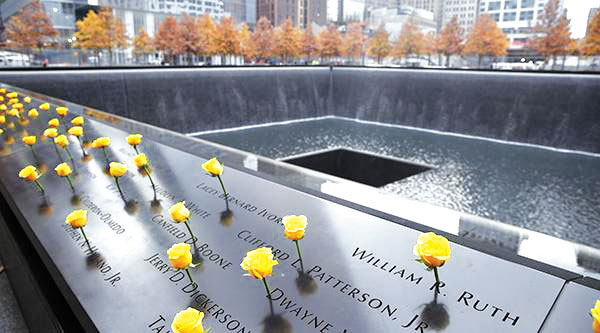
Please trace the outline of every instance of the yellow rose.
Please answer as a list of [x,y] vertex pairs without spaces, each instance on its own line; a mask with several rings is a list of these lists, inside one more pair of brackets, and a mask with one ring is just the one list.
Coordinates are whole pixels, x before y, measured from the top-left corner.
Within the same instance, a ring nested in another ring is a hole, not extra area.
[[36,180],[40,177],[40,175],[34,165],[28,165],[19,172],[19,177],[25,180],[32,182]]
[[36,109],[32,109],[28,111],[28,116],[33,119],[36,119],[39,115],[38,111]]
[[115,162],[111,162],[109,165],[109,170],[110,174],[114,177],[120,177],[124,175],[126,173],[127,169],[127,165]]
[[423,264],[424,264],[429,268],[434,268],[443,266],[450,258],[450,246],[448,240],[444,237],[431,232],[427,233],[422,233],[419,237],[417,243],[413,249],[413,253],[417,256],[419,256]]
[[0,110],[4,111],[8,110],[8,107],[4,104],[0,104]]
[[22,138],[23,143],[31,146],[36,144],[36,140],[37,142],[36,136],[26,136]]
[[14,109],[10,109],[7,113],[9,113],[7,114],[14,117],[18,117],[20,115],[18,111],[19,110],[12,108]]
[[15,103],[14,105],[13,103],[13,108],[14,108],[18,110],[22,109],[23,108],[23,104],[21,103]]
[[19,95],[18,94],[17,92],[9,92],[11,93],[7,93],[6,96],[8,98],[15,98]]
[[32,99],[30,96],[27,96],[23,98],[24,102],[28,104],[31,103]]
[[60,164],[54,169],[58,176],[64,177],[70,175],[72,172],[72,170],[68,163],[65,162]]
[[140,144],[143,136],[139,134],[131,134],[127,136],[127,143],[134,146]]
[[282,220],[285,229],[284,232],[286,237],[291,240],[301,240],[304,236],[306,227],[308,222],[306,216],[302,215],[298,216],[292,216],[283,216]]
[[54,143],[59,146],[59,147],[64,148],[69,145],[69,142],[67,138],[64,134],[61,134],[54,138]]
[[202,164],[202,168],[209,174],[213,176],[220,176],[223,172],[223,165],[218,161],[216,157],[214,157]]
[[46,111],[50,109],[50,104],[48,103],[44,103],[42,104],[38,107],[42,110]]
[[19,118],[19,123],[23,126],[27,126],[29,124],[29,120],[25,118]]
[[6,89],[4,88],[0,88],[0,94],[6,94]]
[[79,126],[75,126],[70,128],[69,127],[68,134],[69,134],[73,136],[79,137],[83,135],[83,128]]
[[19,99],[17,98],[11,98],[10,100],[9,98],[8,104],[10,105],[14,104],[19,103]]
[[49,121],[48,122],[48,126],[51,128],[58,128],[58,127],[60,123],[59,119],[55,118],[54,118]]
[[190,214],[190,212],[185,206],[185,201],[184,201],[176,203],[169,208],[169,213],[171,217],[174,222],[181,222],[185,221],[189,218]]
[[15,128],[15,124],[12,122],[10,122],[6,124],[6,127],[9,129],[13,129]]
[[62,116],[66,116],[68,113],[68,108],[66,107],[57,107],[56,110],[55,110],[58,115]]
[[143,153],[137,155],[133,158],[135,165],[139,168],[141,168],[147,165],[148,165],[148,161],[147,156]]
[[591,314],[594,320],[593,327],[593,329],[594,333],[600,333],[600,300],[597,300],[593,309],[591,309]]
[[204,317],[204,313],[190,307],[185,310],[181,311],[177,313],[172,323],[171,328],[172,333],[203,333],[205,332],[202,325],[202,321]]
[[0,124],[5,124],[6,122],[6,117],[4,115],[0,115]]
[[[12,136],[7,136],[9,137],[5,138],[5,143],[9,145],[15,144],[14,143],[14,137]],[[14,125],[13,126],[14,128]]]
[[102,137],[95,139],[92,143],[92,148],[102,148],[106,147],[110,145],[110,139],[107,137]]
[[74,126],[82,126],[84,123],[84,117],[82,116],[77,116],[71,120],[71,124]]
[[56,137],[58,134],[58,132],[56,128],[47,128],[43,133],[43,135],[47,137],[52,138]]
[[73,228],[80,228],[86,225],[87,221],[87,211],[85,210],[75,210],[66,217],[65,223],[69,225]]
[[250,276],[257,279],[262,280],[272,274],[272,267],[279,264],[277,260],[273,260],[274,257],[271,249],[266,247],[262,247],[248,252],[240,265],[243,270],[247,271]]
[[178,269],[183,269],[187,268],[192,262],[192,255],[190,251],[190,245],[186,243],[179,243],[172,246],[167,252],[170,262],[173,268]]
[[4,130],[0,128],[0,135],[4,134]]

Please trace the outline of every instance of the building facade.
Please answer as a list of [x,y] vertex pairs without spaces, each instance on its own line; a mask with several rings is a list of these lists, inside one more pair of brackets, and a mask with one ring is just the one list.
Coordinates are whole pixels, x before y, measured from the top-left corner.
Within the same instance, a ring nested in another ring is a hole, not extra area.
[[[547,0],[505,0],[501,1],[497,0],[493,1],[487,0],[480,3],[480,13],[484,13],[489,15],[496,21],[498,26],[507,36],[509,40],[509,50],[522,50],[526,48],[529,40],[533,34],[533,29],[537,23],[538,19],[544,10]],[[560,1],[560,10],[562,11],[564,1]]]
[[255,26],[257,10],[256,5],[256,0],[223,0],[224,6],[224,15],[227,15],[231,16],[236,24],[245,23],[251,27]]
[[405,6],[409,6],[414,8],[419,9],[425,10],[433,13],[434,18],[433,18],[436,23],[436,29],[438,32],[441,28],[442,20],[442,14],[443,0],[391,0],[395,2],[395,7]]
[[370,10],[375,9],[375,6],[367,7],[368,1],[370,0],[328,0],[327,5],[327,15],[328,21],[340,25],[342,25],[348,22],[357,21],[363,21]]
[[455,17],[457,17],[459,25],[463,30],[465,38],[466,37],[476,22],[479,12],[480,0],[444,0],[441,8],[442,12],[439,16],[438,26],[441,28],[449,22]]
[[419,29],[423,34],[435,33],[437,29],[437,25],[435,21],[433,12],[422,9],[418,9],[410,6],[403,5],[396,8],[380,8],[373,10],[368,21],[368,26],[372,31],[383,25],[385,29],[393,40],[398,37],[404,24],[413,17],[416,21]]
[[597,14],[600,9],[600,8],[591,8],[588,17],[588,19],[586,27],[586,37],[589,32],[589,26],[592,21],[592,20],[596,14]]

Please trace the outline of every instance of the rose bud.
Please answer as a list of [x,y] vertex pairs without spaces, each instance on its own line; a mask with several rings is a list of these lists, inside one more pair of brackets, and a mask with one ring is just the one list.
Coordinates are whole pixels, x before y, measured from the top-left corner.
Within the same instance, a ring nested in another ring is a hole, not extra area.
[[272,274],[272,267],[279,264],[277,260],[273,260],[274,257],[271,249],[266,247],[262,247],[248,252],[244,258],[240,266],[244,270],[248,272],[248,275],[256,279],[262,280]]
[[75,126],[70,128],[69,127],[68,134],[69,134],[73,136],[79,137],[83,135],[83,128],[79,126]]
[[176,203],[169,208],[169,212],[170,216],[174,222],[181,222],[185,221],[189,218],[190,214],[190,212],[185,206],[185,201],[184,201]]
[[177,313],[171,325],[171,329],[172,333],[205,333],[204,329],[202,325],[202,321],[204,317],[204,313],[190,307],[185,310],[181,311]]
[[43,133],[44,136],[51,138],[55,138],[58,134],[58,132],[56,128],[47,128]]
[[120,177],[124,175],[126,173],[127,169],[127,165],[115,162],[111,162],[109,165],[109,172],[111,176],[116,177]]
[[130,145],[135,146],[140,144],[143,136],[139,134],[131,134],[127,136],[127,143]]
[[23,143],[30,146],[35,145],[37,140],[36,137],[37,136],[26,136],[22,138]]
[[192,255],[190,251],[191,246],[186,243],[179,243],[173,245],[167,252],[170,262],[173,268],[178,269],[185,269],[189,267],[192,262]]
[[77,116],[71,120],[71,124],[74,126],[82,126],[84,123],[84,117],[82,116]]
[[50,108],[50,104],[48,103],[44,103],[39,106],[39,107],[41,110],[48,111]]
[[38,111],[36,109],[32,109],[28,111],[28,116],[32,119],[36,119],[39,115]]
[[295,216],[291,215],[289,216],[285,216],[281,219],[285,229],[284,233],[287,238],[293,241],[299,240],[304,237],[305,231],[307,224],[307,219],[305,215]]
[[133,159],[133,160],[135,164],[138,168],[141,168],[148,165],[148,161],[147,156],[143,153],[136,155]]
[[65,162],[60,164],[54,169],[58,176],[64,177],[69,176],[72,172],[72,170],[68,163]]
[[107,137],[102,137],[95,139],[92,143],[92,148],[101,148],[108,147],[110,144],[110,139]]
[[51,128],[58,128],[60,124],[60,123],[59,119],[55,118],[54,118],[49,121],[48,122],[48,126]]
[[32,182],[36,181],[40,176],[40,175],[34,165],[28,165],[19,172],[19,177],[25,180]]
[[85,210],[75,210],[66,217],[65,223],[69,225],[73,228],[80,228],[86,225],[87,221],[87,211]]
[[212,176],[220,176],[223,172],[223,165],[218,161],[216,157],[214,157],[202,164],[202,167],[206,172]]
[[68,114],[68,109],[67,107],[63,107],[61,106],[62,107],[57,107],[55,110],[57,114],[64,117],[65,116]]
[[64,134],[61,134],[54,138],[54,143],[58,146],[62,148],[64,148],[69,145],[69,142],[67,138]]

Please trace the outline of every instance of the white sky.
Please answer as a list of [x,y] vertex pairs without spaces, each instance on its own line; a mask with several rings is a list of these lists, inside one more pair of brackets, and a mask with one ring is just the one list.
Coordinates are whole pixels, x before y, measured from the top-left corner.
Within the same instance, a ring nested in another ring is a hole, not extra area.
[[564,0],[564,6],[567,10],[567,15],[570,20],[572,36],[570,37],[576,39],[584,37],[586,32],[587,24],[588,17],[590,8],[596,8],[600,7],[600,0]]

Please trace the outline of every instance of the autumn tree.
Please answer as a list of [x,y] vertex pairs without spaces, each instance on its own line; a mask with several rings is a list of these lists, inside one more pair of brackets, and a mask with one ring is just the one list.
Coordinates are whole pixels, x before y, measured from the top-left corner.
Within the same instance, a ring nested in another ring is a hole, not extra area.
[[44,11],[40,2],[36,0],[30,3],[23,8],[15,15],[10,18],[5,28],[5,34],[7,41],[7,46],[12,48],[25,49],[28,55],[30,54],[32,49],[42,49],[44,45],[50,42],[52,38],[55,38],[58,34],[52,26],[52,23]]
[[217,30],[215,37],[215,42],[217,53],[221,54],[224,61],[226,56],[231,55],[236,55],[240,54],[240,45],[239,36],[233,21],[232,17],[224,17],[219,24]]
[[315,36],[312,30],[312,26],[309,24],[306,29],[303,33],[300,45],[300,54],[305,57],[307,62],[311,61],[313,56],[317,55],[319,51],[318,44]]
[[342,42],[341,36],[336,26],[331,23],[327,28],[323,30],[319,33],[318,40],[321,58],[329,59],[332,57],[336,57],[340,55],[341,44]]
[[376,31],[373,36],[369,39],[368,43],[367,50],[368,55],[377,59],[377,63],[381,63],[381,60],[389,55],[391,51],[391,46],[389,40],[389,35],[382,24]]
[[160,25],[157,33],[155,37],[155,44],[157,48],[162,51],[168,61],[172,62],[179,49],[177,44],[178,28],[176,19],[172,16],[168,16]]
[[215,42],[215,37],[217,29],[210,15],[206,13],[197,20],[198,39],[196,47],[196,53],[204,57],[213,55],[217,53]]
[[299,48],[300,40],[296,30],[294,28],[290,17],[289,17],[276,28],[274,32],[274,50],[277,55],[281,57],[283,63],[287,64],[290,57],[293,57],[297,55]]
[[596,56],[600,55],[600,9],[592,19],[588,27],[588,32],[583,42],[581,47],[581,51],[584,56]]
[[127,38],[125,34],[125,29],[123,24],[121,20],[114,16],[111,8],[104,7],[100,11],[98,15],[102,22],[104,28],[106,32],[107,38],[106,42],[103,48],[107,49],[109,53],[109,57],[111,65],[113,62],[113,53],[115,49],[123,49],[128,47],[128,43]]
[[446,24],[442,30],[436,42],[437,50],[446,57],[446,67],[449,67],[450,63],[450,56],[454,54],[459,54],[462,52],[463,44],[463,29],[459,26],[458,20],[456,16],[454,16],[451,21]]
[[255,27],[254,35],[254,39],[256,44],[257,56],[263,59],[270,57],[272,55],[273,33],[274,35],[272,23],[264,16],[260,18]]
[[183,15],[177,27],[176,38],[176,54],[184,54],[188,65],[190,65],[192,58],[191,56],[198,51],[199,39],[199,32],[196,21],[193,17],[187,15]]
[[400,58],[404,56],[417,55],[421,54],[423,50],[423,46],[424,38],[423,33],[419,30],[418,23],[415,16],[413,14],[403,25],[401,29],[400,34],[394,45],[392,52],[392,55],[397,58]]
[[257,53],[256,48],[255,42],[253,38],[252,32],[251,32],[246,24],[242,24],[239,34],[240,44],[240,52],[243,57],[245,61],[250,62],[255,58]]
[[429,33],[423,35],[423,43],[422,54],[426,55],[427,56],[428,64],[431,64],[431,56],[436,53],[438,49],[437,44],[437,39],[434,33],[433,32],[429,32]]
[[347,25],[347,29],[342,42],[342,51],[343,55],[349,57],[353,63],[356,63],[356,58],[360,58],[363,53],[365,42],[365,38],[363,32],[364,25],[360,22],[353,22]]
[[[151,37],[146,33],[144,28],[142,27],[138,33],[134,38],[132,42],[134,54],[136,55],[136,59],[140,55],[145,55],[154,51],[154,43]],[[139,58],[138,61],[139,63]]]
[[107,31],[101,18],[93,10],[89,10],[87,14],[83,19],[76,22],[78,30],[75,34],[75,42],[74,46],[86,50],[92,50],[96,60],[96,66],[98,63],[100,50],[106,48],[109,39]]
[[571,40],[570,35],[569,21],[564,13],[561,14],[559,0],[549,0],[546,4],[543,11],[536,22],[538,22],[534,28],[536,35],[530,39],[529,46],[545,58],[544,65],[550,57],[553,59],[553,69],[556,62],[557,56],[565,54],[567,51]]
[[484,56],[503,56],[507,54],[508,42],[507,38],[497,26],[495,22],[489,15],[485,14],[480,16],[469,34],[463,51],[465,54],[478,56],[478,66],[481,67],[482,61]]

